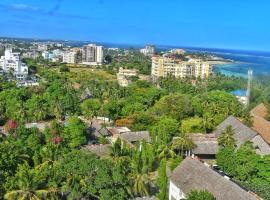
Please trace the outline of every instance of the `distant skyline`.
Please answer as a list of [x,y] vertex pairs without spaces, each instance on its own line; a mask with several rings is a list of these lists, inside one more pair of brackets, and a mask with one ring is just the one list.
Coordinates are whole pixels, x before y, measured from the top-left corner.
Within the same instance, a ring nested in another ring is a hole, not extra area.
[[258,1],[248,0],[226,0],[221,1],[211,0],[200,1],[192,0],[187,1],[181,0],[95,0],[88,1],[81,0],[1,0],[0,5],[0,36],[24,38],[55,39],[85,41],[92,41],[104,43],[123,44],[143,44],[150,43],[159,45],[216,48],[270,51],[270,28],[269,24],[270,16],[270,2],[263,0]]

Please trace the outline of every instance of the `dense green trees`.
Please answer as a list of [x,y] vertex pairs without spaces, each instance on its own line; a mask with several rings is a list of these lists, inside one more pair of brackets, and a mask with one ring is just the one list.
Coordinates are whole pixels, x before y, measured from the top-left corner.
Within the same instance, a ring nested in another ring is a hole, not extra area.
[[170,117],[164,117],[166,116],[162,117],[161,117],[156,124],[152,126],[153,139],[155,139],[154,143],[155,142],[159,145],[166,145],[172,140],[173,136],[176,136],[179,132],[179,125],[178,121]]
[[190,96],[182,94],[173,94],[164,97],[157,102],[153,107],[150,112],[151,112],[155,115],[160,116],[165,116],[173,118],[177,120],[181,120],[190,116],[192,116],[193,112],[193,108],[191,104]]
[[205,190],[203,191],[199,191],[193,190],[195,191],[191,191],[188,195],[187,200],[215,200],[216,198],[209,192]]
[[181,132],[186,133],[204,133],[205,131],[203,123],[204,121],[203,119],[195,116],[196,117],[189,118],[185,120],[182,120],[181,127]]
[[267,200],[269,199],[269,190],[270,186],[269,182],[270,180],[269,165],[270,156],[269,155],[261,157],[261,156],[257,154],[252,144],[251,143],[247,143],[243,145],[238,149],[235,149],[231,146],[223,148],[218,152],[217,157],[217,163],[221,168],[224,171],[234,178],[237,181],[241,184],[254,191],[261,197]]
[[213,91],[209,92],[198,95],[193,99],[192,104],[194,108],[195,112],[198,116],[203,118],[204,129],[205,128],[207,132],[211,131],[227,117],[227,116],[232,115],[236,117],[240,117],[242,115],[243,111],[243,107],[238,101],[235,96],[223,91]]
[[63,133],[64,141],[70,148],[73,148],[81,146],[82,144],[86,144],[87,140],[86,126],[84,124],[80,119],[75,117],[70,117],[72,118],[69,118],[66,126]]
[[[194,144],[187,134],[193,132],[210,132],[223,120],[229,115],[243,118],[248,122],[250,117],[234,96],[228,93],[234,89],[242,88],[245,82],[241,79],[219,76],[204,80],[190,80],[164,79],[158,80],[155,84],[142,81],[136,81],[127,88],[122,88],[117,84],[115,76],[100,70],[92,71],[82,68],[71,68],[69,72],[61,73],[54,68],[49,69],[38,66],[36,70],[40,73],[41,82],[39,87],[17,88],[11,83],[0,80],[0,125],[11,120],[17,125],[12,129],[7,129],[9,133],[7,137],[0,137],[0,198],[12,199],[22,197],[29,199],[78,199],[82,198],[101,199],[126,199],[139,196],[156,195],[161,199],[167,199],[167,184],[166,169],[174,169],[182,160],[186,152],[193,148]],[[220,136],[219,142],[222,148],[217,157],[218,164],[226,171],[239,181],[243,182],[266,198],[269,185],[269,157],[260,158],[248,145],[235,151],[230,130]],[[76,116],[82,115],[87,119],[91,119],[96,116],[103,116],[116,120],[117,124],[127,126],[134,131],[147,130],[151,132],[152,145],[144,142],[134,144],[133,149],[118,139],[110,148],[111,154],[107,157],[101,159],[80,149],[82,145],[87,144],[90,135],[84,123]],[[145,74],[149,74],[149,58],[134,53],[133,65],[128,63],[127,67],[135,67]],[[36,129],[27,129],[22,125],[26,122],[39,122],[42,121],[49,122],[50,126],[41,132]],[[86,87],[90,89],[93,98],[80,102],[80,98]],[[118,66],[113,55],[111,66]],[[107,67],[105,69],[115,73],[115,68]],[[119,63],[126,63],[130,62],[124,58]]]
[[89,99],[85,100],[81,105],[81,108],[83,116],[87,119],[92,119],[94,116],[98,116],[99,113],[98,112],[101,107],[101,104],[99,100],[97,99]]
[[14,88],[10,89],[0,92],[0,98],[1,112],[2,118],[7,119],[11,119],[19,121],[38,121],[54,117],[59,119],[63,118],[67,114],[73,114],[77,113],[78,109],[78,98],[75,91],[65,82],[56,80],[47,86],[45,92],[42,87],[35,91],[31,91],[31,89],[25,88],[16,89]]
[[[20,126],[16,132],[16,137],[10,136],[3,142],[0,143],[0,183],[1,181],[0,193],[1,197],[5,196],[6,199],[75,199],[87,197],[94,199],[126,199],[129,195],[128,191],[129,183],[119,166],[114,166],[110,160],[100,160],[91,154],[80,150],[73,149],[84,142],[85,138],[81,139],[86,128],[78,118],[73,117],[69,119],[67,126],[63,128],[54,126],[53,128],[43,133],[38,132],[37,129],[26,129]],[[54,134],[48,138],[54,138],[54,135],[64,136],[64,140],[55,141],[50,139],[46,140],[46,134]]]

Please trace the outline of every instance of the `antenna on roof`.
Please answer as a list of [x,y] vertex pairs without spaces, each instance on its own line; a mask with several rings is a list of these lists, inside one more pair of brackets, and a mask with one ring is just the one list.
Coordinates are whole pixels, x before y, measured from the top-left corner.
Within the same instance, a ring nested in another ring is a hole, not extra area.
[[248,72],[248,84],[246,96],[247,96],[247,107],[249,105],[250,101],[251,86],[251,84],[253,73],[252,69],[249,69]]

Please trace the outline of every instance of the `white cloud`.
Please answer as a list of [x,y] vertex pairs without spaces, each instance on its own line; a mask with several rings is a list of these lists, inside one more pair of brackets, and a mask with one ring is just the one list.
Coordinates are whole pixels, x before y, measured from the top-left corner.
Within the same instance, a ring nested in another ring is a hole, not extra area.
[[10,5],[13,9],[22,10],[27,10],[38,11],[39,9],[40,8],[36,7],[24,4],[12,4]]

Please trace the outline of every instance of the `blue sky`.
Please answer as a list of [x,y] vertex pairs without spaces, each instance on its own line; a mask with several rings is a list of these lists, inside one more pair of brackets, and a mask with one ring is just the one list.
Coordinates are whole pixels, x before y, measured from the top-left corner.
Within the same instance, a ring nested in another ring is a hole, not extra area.
[[80,40],[87,40],[99,42],[104,42],[130,44],[142,44],[149,43],[165,45],[207,47],[258,50],[270,51],[270,1],[262,0],[254,1],[256,0],[0,0],[0,36],[61,39]]

